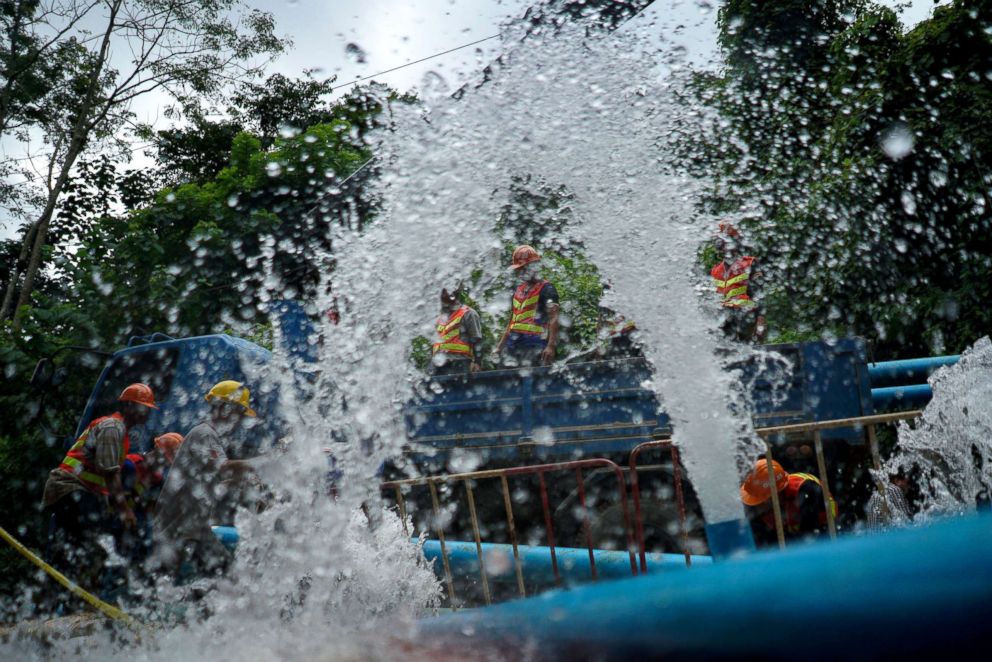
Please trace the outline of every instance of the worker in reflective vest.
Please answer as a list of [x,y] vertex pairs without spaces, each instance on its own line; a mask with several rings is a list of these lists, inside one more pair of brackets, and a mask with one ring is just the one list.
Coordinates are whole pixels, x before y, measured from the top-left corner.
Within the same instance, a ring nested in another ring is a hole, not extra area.
[[128,453],[122,466],[122,482],[128,505],[136,515],[137,525],[127,547],[132,564],[141,563],[150,553],[152,546],[152,529],[150,516],[154,513],[154,508],[168,471],[183,440],[182,436],[177,433],[169,432],[155,438],[153,448],[145,453]]
[[728,223],[721,223],[713,239],[713,244],[721,260],[710,270],[714,285],[725,313],[724,330],[730,337],[743,342],[763,341],[767,333],[767,326],[756,297],[760,276],[754,256],[740,255],[741,243],[741,235],[735,227]]
[[[772,461],[776,487],[778,492],[784,531],[786,538],[816,537],[827,531],[827,516],[822,487],[818,477],[804,473],[789,473],[776,461]],[[760,458],[740,488],[741,499],[747,507],[747,512],[756,541],[760,545],[772,545],[777,543],[777,534],[766,459]],[[831,496],[829,502],[834,520],[838,514],[836,503]]]
[[554,285],[540,277],[540,256],[532,246],[522,245],[513,252],[511,270],[516,271],[520,282],[511,299],[511,315],[507,326],[495,350],[497,354],[504,353],[511,365],[549,365],[554,361],[559,333],[559,310],[558,295]]
[[[108,532],[131,529],[137,524],[134,513],[128,505],[121,481],[121,469],[130,448],[129,430],[146,422],[152,409],[157,408],[151,387],[138,383],[126,387],[120,395],[118,411],[92,421],[72,446],[58,467],[51,472],[45,486],[42,504],[52,520],[47,554],[52,564],[92,588],[96,587],[106,554],[96,538]],[[120,525],[116,525],[110,513],[115,513]]]
[[437,337],[432,346],[432,373],[436,375],[474,373],[479,371],[482,341],[481,318],[475,310],[459,301],[460,287],[450,292],[445,288],[440,292],[441,314],[435,322]]

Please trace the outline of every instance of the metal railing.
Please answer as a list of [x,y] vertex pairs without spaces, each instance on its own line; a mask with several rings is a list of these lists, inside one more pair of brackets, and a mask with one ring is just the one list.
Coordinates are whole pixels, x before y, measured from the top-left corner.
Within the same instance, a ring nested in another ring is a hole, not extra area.
[[536,476],[552,570],[556,586],[562,584],[557,555],[554,523],[545,475],[560,472],[574,472],[578,487],[578,499],[583,518],[582,531],[588,553],[591,579],[596,580],[598,576],[583,471],[590,469],[604,469],[614,474],[632,575],[638,575],[634,538],[628,506],[626,484],[622,469],[611,460],[600,458],[589,459],[398,480],[383,483],[380,488],[393,491],[405,533],[410,536],[407,523],[407,500],[403,495],[404,489],[425,485],[430,493],[433,527],[439,543],[445,583],[452,608],[456,605],[454,582],[449,562],[437,485],[461,482],[464,486],[473,538],[475,543],[481,587],[486,605],[492,603],[492,593],[489,583],[473,486],[474,482],[487,479],[498,480],[502,494],[506,525],[513,552],[517,591],[521,597],[527,597],[509,483],[509,479],[525,476]]
[[[652,467],[638,465],[643,453],[655,451],[667,452],[671,458],[674,495],[678,507],[679,533],[686,567],[692,565],[687,518],[686,498],[679,452],[670,439],[657,439],[634,446],[629,457],[629,485],[624,476],[625,470],[609,459],[597,458],[397,480],[382,483],[381,488],[393,493],[405,533],[410,536],[406,491],[425,486],[429,494],[432,528],[439,544],[445,584],[451,608],[456,608],[455,582],[449,558],[451,551],[447,545],[439,486],[463,485],[479,578],[485,604],[491,604],[493,600],[484,545],[488,550],[498,546],[482,540],[482,528],[476,504],[477,481],[497,480],[501,494],[507,534],[512,552],[517,595],[526,598],[527,588],[509,480],[530,475],[536,479],[550,564],[556,586],[561,584],[555,526],[546,475],[574,471],[579,508],[582,514],[581,531],[588,557],[589,579],[598,580],[597,557],[603,551],[595,549],[587,499],[585,478],[598,470],[613,473],[632,576],[648,572],[648,560],[639,469],[643,471]],[[833,499],[821,431],[847,427],[865,427],[872,464],[877,473],[882,467],[876,426],[917,418],[922,411],[910,411],[761,428],[755,430],[765,441],[771,498],[777,540],[780,547],[785,547],[785,529],[781,502],[770,465],[773,459],[771,437],[811,432],[818,475],[822,490],[828,532],[831,539],[837,539],[837,524],[831,504]],[[887,506],[885,487],[876,475],[875,486]],[[461,543],[455,551],[456,559],[470,544]],[[628,505],[628,486],[633,506],[632,513]],[[573,558],[578,549],[567,549]],[[544,548],[525,548],[531,551]]]
[[640,562],[640,572],[647,573],[647,557],[644,532],[643,517],[641,510],[640,485],[638,477],[638,460],[642,452],[649,449],[667,449],[670,453],[673,469],[673,479],[675,492],[679,513],[679,522],[683,553],[687,567],[691,566],[691,557],[688,540],[688,532],[686,522],[686,511],[679,454],[678,450],[670,439],[643,442],[632,450],[629,458],[630,476],[630,488],[633,501],[636,543]]

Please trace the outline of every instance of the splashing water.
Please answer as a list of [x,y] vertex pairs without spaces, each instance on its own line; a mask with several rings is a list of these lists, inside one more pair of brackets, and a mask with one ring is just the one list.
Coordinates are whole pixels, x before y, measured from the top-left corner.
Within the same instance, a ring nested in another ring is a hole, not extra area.
[[915,428],[903,423],[899,428],[896,452],[884,467],[890,473],[903,472],[908,476],[918,476],[923,500],[918,519],[926,519],[933,516],[973,512],[979,502],[988,503],[992,492],[992,369],[992,341],[986,335],[964,353],[957,364],[940,368],[929,380],[934,395]]
[[[290,370],[274,370],[267,378],[281,381],[282,409],[292,431],[285,443],[257,468],[264,483],[279,486],[271,507],[259,515],[240,513],[236,524],[242,537],[233,571],[203,600],[209,619],[158,634],[150,647],[122,652],[131,659],[280,657],[305,655],[343,657],[362,649],[359,632],[409,633],[408,625],[438,598],[438,584],[394,515],[378,507],[377,471],[385,460],[399,456],[406,439],[402,411],[419,381],[408,358],[411,337],[430,334],[440,288],[465,280],[477,265],[493,261],[501,246],[493,228],[514,174],[528,173],[568,189],[577,221],[574,233],[603,274],[612,281],[615,307],[636,319],[655,370],[654,388],[673,423],[674,433],[708,522],[742,519],[734,442],[749,437],[750,418],[731,404],[731,377],[721,368],[713,317],[703,310],[696,252],[715,223],[694,210],[695,183],[674,170],[665,145],[676,129],[692,131],[697,122],[673,100],[674,79],[662,80],[652,64],[657,51],[631,32],[602,38],[561,30],[551,43],[532,38],[507,55],[494,80],[456,100],[444,96],[425,106],[395,108],[395,127],[379,137],[383,206],[379,219],[358,236],[341,230],[334,239],[336,268],[326,284],[342,310],[340,325],[326,325],[317,382],[303,400],[295,394]],[[342,476],[336,501],[327,497],[325,447],[331,438]],[[371,532],[358,508],[368,503],[376,525]],[[329,300],[316,303],[321,310],[332,307]]]

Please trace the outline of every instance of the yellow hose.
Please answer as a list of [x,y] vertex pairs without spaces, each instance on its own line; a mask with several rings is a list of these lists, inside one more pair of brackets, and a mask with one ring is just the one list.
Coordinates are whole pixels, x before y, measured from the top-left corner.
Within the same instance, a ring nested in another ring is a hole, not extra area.
[[122,622],[132,628],[137,628],[140,624],[118,608],[103,601],[85,590],[73,582],[33,553],[0,526],[0,536],[17,551],[35,565],[43,570],[73,594],[87,602],[96,609],[112,619]]

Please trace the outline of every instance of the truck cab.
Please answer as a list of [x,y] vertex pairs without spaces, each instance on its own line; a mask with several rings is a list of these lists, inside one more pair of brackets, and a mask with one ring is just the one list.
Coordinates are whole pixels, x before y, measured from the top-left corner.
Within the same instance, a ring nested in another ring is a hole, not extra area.
[[277,393],[263,380],[255,378],[272,357],[269,351],[241,338],[220,334],[177,339],[158,333],[152,335],[131,338],[127,346],[112,355],[103,369],[90,396],[76,431],[77,438],[92,420],[112,413],[118,407],[117,398],[124,387],[133,382],[146,383],[153,389],[159,409],[152,411],[146,424],[130,431],[132,450],[143,453],[151,448],[154,436],[170,431],[184,434],[204,417],[206,410],[204,396],[216,382],[229,379],[252,384],[253,402],[260,415],[257,424],[245,432],[241,445],[244,452],[250,452],[261,444],[263,439],[275,434],[278,423],[275,407]]

